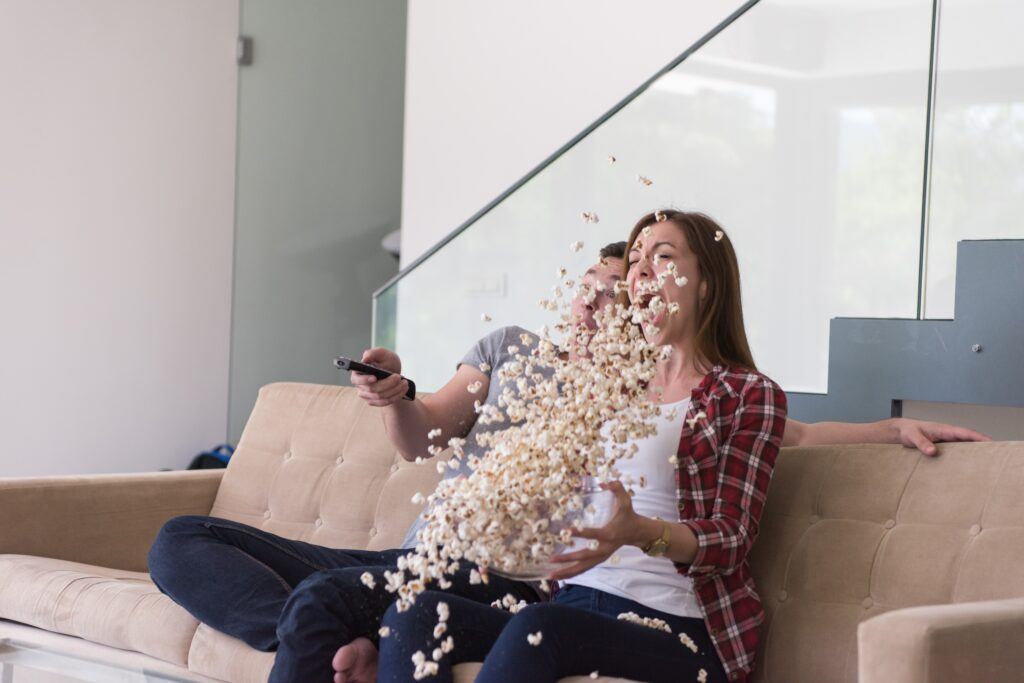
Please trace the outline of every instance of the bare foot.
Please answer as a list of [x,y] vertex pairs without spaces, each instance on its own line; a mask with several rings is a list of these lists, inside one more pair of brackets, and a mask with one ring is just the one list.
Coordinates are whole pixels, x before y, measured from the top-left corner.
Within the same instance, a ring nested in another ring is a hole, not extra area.
[[335,672],[334,683],[375,683],[377,674],[378,651],[369,639],[361,637],[342,647],[338,650],[332,661]]

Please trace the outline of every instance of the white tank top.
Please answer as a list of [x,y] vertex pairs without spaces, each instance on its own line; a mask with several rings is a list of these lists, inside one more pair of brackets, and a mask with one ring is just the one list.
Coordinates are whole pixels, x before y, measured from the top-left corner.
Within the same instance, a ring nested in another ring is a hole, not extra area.
[[[679,573],[671,560],[665,557],[649,557],[636,546],[622,546],[609,560],[563,582],[592,588],[635,601],[653,609],[683,617],[703,618],[690,579]],[[623,479],[632,478],[633,506],[638,514],[671,522],[679,521],[678,500],[675,478],[676,468],[668,459],[677,453],[689,399],[675,403],[662,405],[662,416],[656,419],[657,431],[653,436],[637,441],[638,450],[631,458],[619,460],[617,464]],[[575,547],[582,548],[584,544],[577,540]]]

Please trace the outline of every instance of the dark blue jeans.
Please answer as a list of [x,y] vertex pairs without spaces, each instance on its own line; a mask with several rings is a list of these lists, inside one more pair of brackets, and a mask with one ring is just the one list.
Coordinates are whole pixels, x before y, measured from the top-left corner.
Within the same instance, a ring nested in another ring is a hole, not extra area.
[[[552,683],[568,675],[587,675],[596,670],[599,674],[657,683],[696,680],[700,669],[706,670],[708,683],[726,682],[726,676],[702,620],[675,616],[654,610],[638,603],[589,588],[571,585],[558,592],[552,602],[532,604],[513,616],[508,612],[431,590],[421,595],[412,609],[400,613],[393,607],[386,611],[383,622],[392,632],[380,641],[378,682],[403,683],[413,680],[412,654],[421,650],[430,662],[433,650],[440,644],[432,634],[437,621],[437,603],[446,602],[449,606],[448,629],[441,637],[453,636],[454,648],[440,659],[438,676],[427,679],[433,683],[451,683],[454,664],[475,661],[485,662],[475,683],[526,681],[533,683]],[[672,634],[617,619],[623,611],[663,619],[672,627]],[[686,632],[697,645],[697,654],[680,643],[679,634]],[[526,636],[539,632],[543,635],[538,645],[531,645]]]
[[[159,533],[147,557],[152,578],[159,589],[201,621],[262,651],[278,650],[271,681],[333,680],[332,657],[338,648],[356,638],[365,636],[376,642],[382,616],[395,597],[384,590],[384,571],[396,569],[397,557],[410,551],[398,549],[375,551],[333,549],[283,538],[241,523],[206,516],[182,516],[168,521]],[[488,585],[469,585],[467,568],[451,578],[453,584],[448,593],[489,603],[509,593],[528,601],[537,600],[537,592],[529,585],[492,576]],[[360,579],[365,571],[374,576],[376,587],[370,590]]]

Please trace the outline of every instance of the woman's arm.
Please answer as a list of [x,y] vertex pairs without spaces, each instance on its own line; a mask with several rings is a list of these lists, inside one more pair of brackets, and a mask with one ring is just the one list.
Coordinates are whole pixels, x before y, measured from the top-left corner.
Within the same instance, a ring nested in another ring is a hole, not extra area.
[[[401,364],[398,355],[388,349],[374,348],[363,353],[362,361],[396,373],[380,381],[373,376],[351,373],[351,382],[357,389],[360,397],[370,405],[383,408],[384,423],[390,441],[406,461],[429,457],[428,446],[444,447],[452,437],[465,437],[477,418],[473,402],[487,396],[489,376],[471,365],[462,364],[454,376],[437,392],[413,401],[403,399],[408,383],[399,377]],[[428,432],[440,428],[440,435],[428,440]],[[481,384],[474,394],[468,390],[475,381]]]
[[671,533],[666,557],[685,567],[689,575],[731,572],[744,560],[755,539],[775,459],[781,445],[786,413],[786,396],[778,386],[766,379],[747,390],[737,411],[729,437],[719,448],[719,480],[711,518],[668,522],[641,516],[633,510],[630,497],[619,481],[605,486],[616,495],[616,510],[610,522],[601,528],[579,530],[577,536],[597,541],[597,547],[551,557],[553,562],[566,565],[551,574],[550,579],[559,580],[576,575],[606,560],[623,545],[643,547],[661,536],[666,525]]
[[987,435],[965,428],[946,424],[901,418],[892,418],[870,423],[854,423],[832,422],[804,423],[791,419],[787,419],[783,442],[783,447],[859,443],[900,443],[909,448],[915,448],[927,455],[935,455],[939,452],[934,444],[938,442],[961,441],[991,441]]
[[[676,560],[678,568],[692,576],[731,572],[741,565],[755,541],[775,461],[782,443],[786,422],[787,399],[780,387],[767,378],[762,378],[743,392],[727,439],[719,445],[718,484],[710,517],[683,520],[680,524],[688,528],[696,539],[696,549],[691,558]],[[668,556],[675,558],[670,546]]]

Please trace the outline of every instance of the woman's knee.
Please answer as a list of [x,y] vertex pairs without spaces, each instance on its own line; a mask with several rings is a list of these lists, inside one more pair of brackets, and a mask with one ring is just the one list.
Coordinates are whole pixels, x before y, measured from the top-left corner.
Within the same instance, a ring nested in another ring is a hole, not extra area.
[[405,609],[400,609],[398,603],[392,603],[385,612],[381,622],[389,631],[410,633],[414,630],[429,629],[431,632],[440,619],[438,610],[440,605],[445,602],[446,594],[442,592],[428,590],[419,595],[414,603]]
[[573,621],[579,619],[578,615],[572,615],[575,610],[551,603],[535,603],[527,606],[514,615],[502,631],[498,639],[500,646],[495,648],[510,654],[511,652],[524,653],[536,652],[535,648],[542,645],[544,651],[550,652],[565,644],[565,636],[574,632],[579,625]]
[[518,611],[509,623],[506,629],[532,634],[547,629],[554,632],[564,628],[571,628],[571,623],[573,619],[573,610],[564,606],[548,602],[531,604]]

